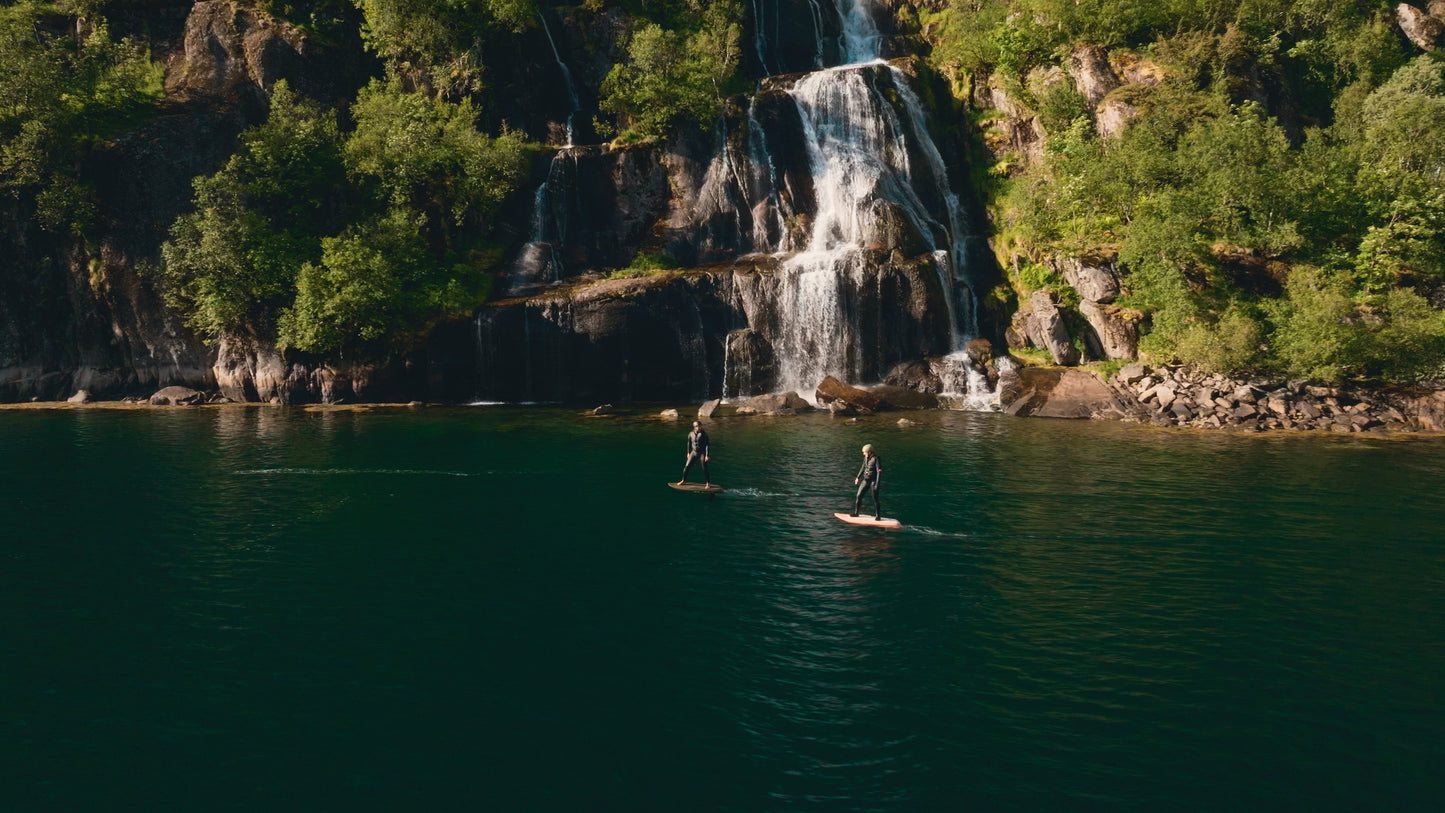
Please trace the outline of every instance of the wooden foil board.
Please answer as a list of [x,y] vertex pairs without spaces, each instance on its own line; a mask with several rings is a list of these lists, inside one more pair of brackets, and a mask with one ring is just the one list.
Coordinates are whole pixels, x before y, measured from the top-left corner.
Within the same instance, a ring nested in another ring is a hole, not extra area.
[[892,518],[875,519],[871,516],[861,514],[855,517],[843,512],[835,512],[833,516],[849,524],[881,528],[897,529],[902,527],[898,519]]
[[707,485],[692,483],[686,483],[680,484],[673,482],[667,483],[671,488],[682,491],[714,494],[723,492],[724,489],[716,485]]

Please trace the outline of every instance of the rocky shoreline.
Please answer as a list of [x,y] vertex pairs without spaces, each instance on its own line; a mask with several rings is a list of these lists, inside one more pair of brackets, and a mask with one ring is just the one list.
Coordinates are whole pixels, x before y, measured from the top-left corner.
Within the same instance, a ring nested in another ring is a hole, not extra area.
[[[1445,385],[1372,389],[1328,386],[1316,382],[1262,377],[1234,379],[1181,365],[1128,364],[1106,380],[1084,369],[991,363],[987,366],[997,400],[976,411],[994,411],[1016,417],[1110,420],[1168,428],[1250,432],[1309,432],[1339,434],[1445,433]],[[882,385],[860,388],[827,376],[815,391],[813,403],[795,393],[771,393],[731,402],[716,398],[700,405],[695,415],[708,419],[790,415],[820,411],[848,418],[891,412],[963,409],[957,397],[942,393],[926,371],[920,377],[918,365],[900,365]],[[220,394],[171,385],[148,397],[131,396],[117,401],[94,401],[83,390],[65,402],[45,401],[0,404],[0,410],[90,408],[135,409],[235,404],[251,406],[279,405],[235,401]],[[423,401],[311,405],[306,408],[360,409],[427,406]],[[607,403],[589,411],[596,416],[614,413],[617,409]],[[662,411],[662,418],[686,417],[677,408]]]
[[1370,390],[1322,385],[1308,381],[1264,378],[1236,380],[1186,367],[1150,366],[1135,362],[1123,367],[1110,381],[1122,394],[1131,395],[1143,412],[1138,416],[1156,425],[1238,429],[1245,431],[1289,430],[1343,433],[1420,431],[1445,432],[1445,390],[1420,388]]

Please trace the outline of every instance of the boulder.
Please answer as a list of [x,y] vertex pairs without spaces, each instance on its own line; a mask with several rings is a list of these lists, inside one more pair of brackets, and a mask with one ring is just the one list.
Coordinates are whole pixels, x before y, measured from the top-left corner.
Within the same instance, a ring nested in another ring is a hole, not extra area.
[[1079,294],[1082,300],[1100,303],[1111,303],[1120,293],[1120,284],[1114,260],[1096,257],[1059,257],[1048,262]]
[[1415,396],[1408,399],[1404,405],[1406,415],[1414,418],[1419,428],[1426,431],[1439,432],[1445,432],[1445,391],[1436,391],[1429,393]]
[[920,393],[938,394],[942,392],[943,388],[942,380],[929,362],[922,360],[911,360],[896,365],[883,379],[884,384],[891,387],[904,388]]
[[1031,319],[1034,329],[1032,333],[1036,336],[1042,347],[1048,351],[1056,364],[1071,366],[1079,362],[1079,353],[1072,345],[1062,315],[1055,304],[1051,293],[1047,291],[1036,291],[1030,299]]
[[987,338],[976,338],[967,343],[964,352],[965,361],[971,366],[980,371],[986,371],[995,359],[995,352],[992,344]]
[[1076,88],[1085,99],[1091,110],[1096,109],[1100,102],[1112,91],[1121,85],[1121,81],[1110,65],[1105,50],[1098,45],[1084,44],[1075,48],[1069,59],[1071,72]]
[[975,102],[980,109],[998,111],[1002,116],[993,120],[990,127],[984,134],[985,145],[993,155],[1000,158],[1010,153],[1020,156],[1026,163],[1034,163],[1042,158],[1046,135],[1042,125],[1030,109],[1010,96],[1006,81],[1000,72],[994,72],[986,83],[976,83],[974,92]]
[[162,389],[150,396],[149,401],[150,405],[194,405],[204,403],[205,395],[200,391],[181,386],[170,386]]
[[1120,369],[1116,375],[1119,381],[1125,384],[1130,385],[1134,384],[1143,380],[1147,377],[1147,368],[1141,363],[1135,362],[1126,365]]
[[614,411],[614,408],[612,404],[604,404],[598,406],[591,410],[590,414],[597,416],[613,415]]
[[721,403],[721,399],[714,399],[706,402],[699,407],[697,414],[697,418],[708,418],[713,417]]
[[1001,385],[1000,404],[1005,413],[1021,416],[1068,418],[1123,418],[1129,411],[1109,386],[1090,372],[1074,369],[1027,367],[1019,371],[1017,385],[1006,390]]
[[940,399],[936,394],[921,392],[909,388],[887,385],[870,388],[866,392],[878,398],[878,409],[882,410],[891,409],[914,410],[935,409],[940,406]]
[[[186,21],[182,51],[167,72],[165,81],[167,96],[175,98],[209,97],[264,105],[266,95],[280,76],[296,77],[305,75],[306,38],[299,31],[284,23],[279,23],[255,8],[222,0],[205,0],[194,5]],[[310,89],[303,86],[295,89],[305,92]]]
[[877,394],[848,385],[831,376],[827,376],[817,387],[815,396],[819,404],[828,405],[839,403],[863,411],[876,411],[880,406],[882,400]]
[[1167,409],[1178,397],[1176,392],[1171,386],[1164,384],[1160,384],[1140,396],[1142,401],[1155,400],[1158,404],[1160,409]]
[[677,420],[679,417],[679,411],[676,409],[665,409],[659,413],[659,417],[665,420]]
[[1064,82],[1067,78],[1061,68],[1055,65],[1039,65],[1030,70],[1025,78],[1025,86],[1031,95],[1036,99],[1043,97],[1046,93]]
[[1111,95],[1105,99],[1096,110],[1095,121],[1095,130],[1101,139],[1109,139],[1122,134],[1140,113],[1139,109],[1119,95]]
[[1415,46],[1426,51],[1433,51],[1445,38],[1445,22],[1432,16],[1426,12],[1401,2],[1395,9],[1400,29]]
[[1167,73],[1164,68],[1157,63],[1141,58],[1137,55],[1116,50],[1115,54],[1117,67],[1116,72],[1126,84],[1131,84],[1149,86],[1157,86],[1163,83],[1167,77]]
[[73,404],[85,404],[91,402],[91,396],[90,392],[84,389],[81,389],[67,399],[67,402]]
[[760,395],[751,398],[738,408],[737,414],[789,414],[812,409],[811,405],[795,392],[787,392]]
[[1136,357],[1139,338],[1138,324],[1143,315],[1139,312],[1115,305],[1084,301],[1079,304],[1079,311],[1093,331],[1095,343],[1106,359],[1131,359]]
[[887,252],[898,251],[907,257],[919,256],[932,250],[929,238],[922,234],[909,216],[898,204],[887,201],[879,200],[870,205],[871,215],[875,223],[875,241],[869,245],[870,249]]

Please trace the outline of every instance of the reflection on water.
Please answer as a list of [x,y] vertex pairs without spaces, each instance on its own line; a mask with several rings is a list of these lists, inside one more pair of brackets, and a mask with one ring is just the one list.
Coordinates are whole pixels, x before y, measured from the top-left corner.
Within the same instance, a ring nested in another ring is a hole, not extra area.
[[[7,413],[1,423],[0,654],[3,785],[21,809],[252,808],[286,798],[294,808],[733,809],[1423,808],[1444,790],[1435,770],[1445,709],[1445,562],[1434,483],[1445,457],[1441,442],[1212,435],[966,414],[924,414],[908,429],[886,420],[715,421],[713,477],[730,490],[716,497],[672,492],[686,426],[645,417],[586,418],[564,410],[495,408],[373,413],[247,407],[182,411]],[[893,532],[859,530],[831,518],[851,504],[859,446],[870,442],[884,459],[884,507],[909,527]]]

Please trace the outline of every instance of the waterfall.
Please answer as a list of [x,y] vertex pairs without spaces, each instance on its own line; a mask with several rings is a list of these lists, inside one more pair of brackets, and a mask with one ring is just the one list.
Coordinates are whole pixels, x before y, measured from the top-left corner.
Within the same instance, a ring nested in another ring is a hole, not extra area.
[[765,12],[766,0],[752,0],[754,38],[754,48],[760,65],[765,75],[773,75],[767,63],[766,54],[769,50],[766,30],[766,16]]
[[560,249],[570,237],[576,197],[574,193],[578,165],[576,150],[565,148],[558,151],[550,161],[546,177],[534,193],[530,238],[518,255],[512,266],[512,294],[562,281],[566,274],[566,268]]
[[569,96],[571,107],[566,120],[566,147],[572,146],[574,141],[574,120],[581,107],[574,80],[569,68],[561,57],[559,51],[551,34],[544,15],[539,11],[537,15],[542,24],[543,29],[557,64],[564,77]]
[[[749,254],[753,272],[738,270],[729,309],[746,320],[722,340],[723,395],[735,397],[765,390],[793,390],[811,400],[818,383],[828,374],[858,385],[881,379],[895,362],[962,350],[977,330],[977,303],[967,264],[976,247],[949,179],[948,164],[929,131],[928,116],[905,71],[878,58],[886,49],[869,0],[792,0],[790,13],[813,16],[813,41],[804,18],[779,26],[779,0],[753,0],[753,48],[764,72],[783,69],[816,48],[815,62],[843,62],[800,75],[764,80],[746,105],[730,105],[712,133],[710,161],[701,169],[686,152],[673,192],[678,220],[668,221],[668,237],[702,263],[729,263]],[[555,155],[534,197],[531,237],[508,278],[508,296],[526,294],[565,278],[581,233],[590,234],[578,201],[577,158],[582,148],[563,148]],[[531,398],[547,362],[533,354],[564,351],[532,326],[527,309],[515,329],[526,357],[515,372]],[[988,382],[957,357],[945,362],[949,390],[969,405],[980,406],[969,394],[986,390]],[[684,330],[677,338],[706,390],[713,385],[711,356]],[[549,31],[547,37],[578,110],[572,78]],[[697,340],[709,329],[699,320]],[[556,384],[565,397],[569,383]]]
[[[850,307],[849,293],[865,281],[865,249],[880,242],[883,231],[905,229],[917,234],[934,259],[953,331],[953,347],[960,347],[968,328],[957,315],[955,287],[962,277],[963,222],[957,199],[949,187],[943,160],[927,131],[922,106],[901,72],[880,62],[813,72],[796,82],[789,93],[800,112],[816,202],[809,239],[804,251],[783,262],[780,307],[785,315],[778,338],[780,386],[807,396],[825,374],[856,381],[861,372],[857,306]],[[943,224],[919,196],[919,187],[929,181],[931,197],[942,205]],[[905,115],[901,115],[879,84],[889,79]],[[924,160],[923,172],[912,164],[910,144]],[[775,251],[788,251],[780,240]]]
[[879,58],[881,51],[881,36],[872,17],[869,0],[835,0],[838,13],[842,23],[842,35],[840,45],[840,54],[845,64],[854,64],[868,62]]

